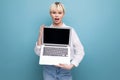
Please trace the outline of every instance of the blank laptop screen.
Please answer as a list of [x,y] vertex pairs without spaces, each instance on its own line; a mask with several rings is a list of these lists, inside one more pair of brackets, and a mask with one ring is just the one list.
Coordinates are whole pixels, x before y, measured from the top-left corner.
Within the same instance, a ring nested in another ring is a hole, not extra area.
[[44,28],[44,30],[43,37],[44,35],[43,43],[47,44],[45,43],[50,44],[62,44],[66,45],[69,44],[70,29],[66,29],[65,27],[65,29],[61,28]]

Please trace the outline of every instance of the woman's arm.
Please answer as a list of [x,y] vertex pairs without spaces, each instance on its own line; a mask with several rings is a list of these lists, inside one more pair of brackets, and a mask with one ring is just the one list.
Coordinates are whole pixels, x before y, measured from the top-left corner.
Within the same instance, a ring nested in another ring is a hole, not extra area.
[[36,55],[40,56],[41,47],[42,41],[42,37],[43,33],[44,25],[40,26],[39,34],[38,39],[38,41],[36,43],[34,50],[36,54]]
[[82,60],[85,54],[84,52],[84,48],[77,34],[73,28],[72,33],[72,41],[74,53],[73,58],[71,62],[71,64],[73,64],[77,67]]

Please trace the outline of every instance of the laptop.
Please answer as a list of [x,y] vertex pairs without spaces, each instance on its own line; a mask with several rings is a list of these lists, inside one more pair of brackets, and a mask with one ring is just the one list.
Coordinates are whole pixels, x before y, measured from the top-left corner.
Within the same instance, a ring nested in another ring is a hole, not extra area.
[[54,27],[56,28],[45,27],[43,30],[43,34],[42,43],[40,56],[39,63],[41,65],[51,65],[66,64],[70,64],[70,39],[71,29],[69,28],[58,28]]

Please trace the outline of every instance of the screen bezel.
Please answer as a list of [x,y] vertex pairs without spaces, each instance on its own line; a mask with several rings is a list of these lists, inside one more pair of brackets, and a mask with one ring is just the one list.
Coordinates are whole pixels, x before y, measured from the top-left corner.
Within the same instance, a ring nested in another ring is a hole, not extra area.
[[[64,45],[62,46],[70,45],[71,32],[71,28],[70,28],[66,27],[68,28],[64,27],[65,28],[61,27],[63,28],[59,27],[61,28],[57,27],[44,27],[43,32],[42,44],[47,45]],[[44,30],[46,29],[65,29],[69,30],[69,35],[68,44],[61,44],[53,43],[55,44],[51,43],[45,43],[44,40]]]

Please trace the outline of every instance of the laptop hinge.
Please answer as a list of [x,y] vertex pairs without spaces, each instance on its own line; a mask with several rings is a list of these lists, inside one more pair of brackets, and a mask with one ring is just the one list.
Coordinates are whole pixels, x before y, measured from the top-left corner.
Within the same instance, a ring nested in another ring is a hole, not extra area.
[[45,44],[45,46],[50,46],[61,47],[69,47],[66,45],[51,45]]

